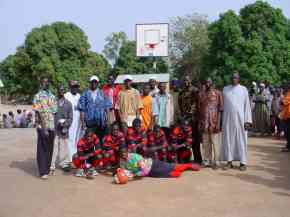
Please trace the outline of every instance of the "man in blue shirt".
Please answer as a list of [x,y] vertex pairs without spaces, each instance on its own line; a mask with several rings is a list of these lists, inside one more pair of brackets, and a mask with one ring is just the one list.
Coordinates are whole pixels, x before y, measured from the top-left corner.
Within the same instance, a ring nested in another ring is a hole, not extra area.
[[98,88],[99,80],[98,76],[92,76],[90,79],[90,88],[82,94],[79,100],[78,107],[79,112],[80,110],[80,115],[81,125],[84,130],[85,127],[93,129],[93,130],[98,136],[101,141],[105,134],[107,130],[107,118],[108,110],[112,108],[112,104],[110,100],[105,96],[102,90]]

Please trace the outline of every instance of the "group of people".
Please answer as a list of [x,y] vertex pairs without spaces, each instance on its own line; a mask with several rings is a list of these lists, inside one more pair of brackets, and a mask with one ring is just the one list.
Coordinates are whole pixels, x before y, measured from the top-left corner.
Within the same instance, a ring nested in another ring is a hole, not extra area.
[[[5,113],[2,114],[2,118],[0,121],[0,128],[30,128],[34,127],[33,115],[32,112],[24,110],[18,109],[17,108],[16,115],[13,113],[15,112],[9,111],[7,114]],[[0,115],[1,117],[1,113]]]
[[[166,83],[158,82],[156,78],[152,78],[138,90],[132,87],[133,79],[130,75],[125,77],[123,87],[116,85],[114,76],[110,75],[106,84],[100,89],[99,84],[99,78],[95,76],[90,77],[89,88],[80,95],[78,81],[69,81],[70,92],[65,93],[65,86],[59,86],[57,98],[49,90],[49,78],[43,78],[41,90],[35,96],[33,106],[36,115],[37,139],[37,159],[40,177],[47,180],[49,174],[55,174],[55,169],[58,165],[65,171],[69,171],[72,167],[77,168],[76,176],[92,178],[100,171],[114,171],[120,166],[130,172],[131,176],[177,177],[185,170],[199,170],[199,166],[228,169],[233,168],[232,161],[240,161],[239,169],[244,172],[247,168],[247,132],[252,125],[252,115],[250,99],[247,88],[240,84],[240,76],[236,71],[232,76],[232,84],[225,87],[222,92],[214,88],[213,82],[209,77],[199,88],[193,87],[190,76],[185,76],[181,91],[178,79],[173,79],[168,87]],[[284,107],[290,106],[289,96],[284,98]],[[284,109],[285,116],[289,127],[289,112]],[[221,134],[221,142],[218,141]],[[226,164],[221,164],[222,160]]]
[[268,81],[262,81],[258,83],[253,82],[252,87],[250,91],[250,97],[252,106],[253,116],[253,127],[252,132],[259,135],[263,136],[268,135],[272,135],[278,138],[282,138],[286,131],[285,127],[285,123],[281,115],[283,110],[283,105],[282,101],[283,97],[287,90],[282,87],[271,87]]

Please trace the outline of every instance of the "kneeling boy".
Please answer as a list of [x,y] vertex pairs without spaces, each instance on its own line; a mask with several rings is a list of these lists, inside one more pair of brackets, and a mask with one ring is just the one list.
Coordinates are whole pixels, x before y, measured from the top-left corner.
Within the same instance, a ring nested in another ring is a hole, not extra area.
[[88,178],[92,178],[97,175],[96,169],[97,167],[102,165],[103,164],[102,159],[103,157],[99,139],[91,130],[87,129],[84,136],[80,139],[77,145],[77,152],[73,157],[73,163],[78,170],[76,174],[77,177],[81,177],[85,176]]

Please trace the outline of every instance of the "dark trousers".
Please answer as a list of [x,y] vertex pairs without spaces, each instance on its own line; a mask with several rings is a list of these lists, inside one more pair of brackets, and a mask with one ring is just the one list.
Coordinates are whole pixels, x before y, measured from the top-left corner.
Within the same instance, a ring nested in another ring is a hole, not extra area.
[[290,119],[287,119],[285,122],[285,129],[286,127],[285,131],[285,135],[287,143],[286,145],[288,149],[289,148],[290,150]]
[[53,151],[54,144],[55,132],[51,130],[48,131],[48,135],[45,135],[45,133],[43,129],[37,129],[37,162],[40,176],[41,176],[49,174],[49,172],[51,164],[52,159]]
[[192,126],[192,137],[193,135],[192,141],[193,141],[192,145],[192,149],[194,158],[194,162],[200,164],[202,163],[201,146],[200,147],[201,141],[201,134],[198,127],[198,123],[193,123]]

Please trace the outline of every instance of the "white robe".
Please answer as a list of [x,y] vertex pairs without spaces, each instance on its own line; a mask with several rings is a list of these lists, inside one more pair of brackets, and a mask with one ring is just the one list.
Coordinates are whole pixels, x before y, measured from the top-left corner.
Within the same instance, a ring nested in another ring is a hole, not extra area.
[[77,143],[80,138],[81,134],[80,117],[80,113],[77,109],[78,101],[79,103],[80,94],[73,95],[70,91],[65,94],[65,98],[70,102],[71,102],[73,109],[73,120],[70,128],[69,129],[69,137],[68,144],[69,156],[70,160],[72,160],[72,156],[77,152]]
[[251,108],[249,97],[247,89],[243,86],[239,85],[235,86],[230,85],[225,87],[223,91],[224,103],[224,107],[222,129],[222,144],[221,148],[220,157],[222,161],[239,161],[244,164],[247,164],[247,132],[244,127],[244,123],[252,123],[252,119]]

